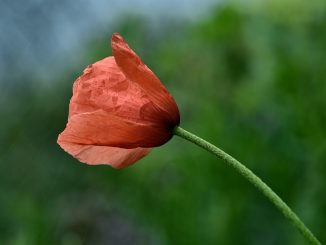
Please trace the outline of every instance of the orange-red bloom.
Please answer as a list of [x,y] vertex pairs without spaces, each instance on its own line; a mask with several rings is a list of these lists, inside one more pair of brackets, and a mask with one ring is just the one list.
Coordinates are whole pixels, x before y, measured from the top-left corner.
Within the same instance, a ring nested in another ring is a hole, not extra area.
[[155,75],[128,45],[118,33],[112,35],[112,45],[113,55],[88,66],[80,77],[73,84],[73,95],[70,102],[68,122],[64,131],[58,136],[58,144],[67,152],[82,162],[89,164],[108,164],[116,168],[127,167],[148,154],[152,147],[160,146],[168,141],[172,136],[172,129],[179,124],[180,118],[178,108],[173,98]]

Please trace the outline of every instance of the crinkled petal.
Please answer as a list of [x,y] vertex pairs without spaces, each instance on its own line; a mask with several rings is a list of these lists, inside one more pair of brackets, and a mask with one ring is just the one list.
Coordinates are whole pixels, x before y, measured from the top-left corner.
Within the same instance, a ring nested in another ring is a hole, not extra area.
[[142,148],[126,149],[115,147],[104,146],[84,145],[66,142],[59,139],[58,143],[63,149],[81,162],[86,163],[92,165],[105,164],[110,165],[114,168],[123,168],[127,167],[131,165],[145,156],[151,151],[151,148]]
[[110,147],[133,148],[141,147],[148,148],[158,146],[167,142],[172,136],[172,134],[164,128],[160,128],[158,124],[129,121],[119,117],[114,116],[108,112],[101,110],[96,111],[78,114],[71,116],[64,131],[59,136],[59,141],[85,145],[112,146]]
[[178,125],[180,121],[180,117],[178,108],[173,98],[157,77],[155,75],[142,61],[132,49],[128,45],[124,40],[118,33],[114,33],[112,37],[112,46],[113,54],[115,58],[116,62],[123,72],[128,79],[136,83],[143,88],[150,100],[154,102],[158,106],[169,115],[170,119],[174,125]]
[[88,66],[83,73],[75,82],[73,86],[73,95],[70,103],[69,114],[70,116],[86,112],[91,112],[100,109],[106,110],[116,116],[137,120],[141,119],[140,109],[147,104],[151,102],[138,85],[128,80],[117,65],[113,56],[111,56]]

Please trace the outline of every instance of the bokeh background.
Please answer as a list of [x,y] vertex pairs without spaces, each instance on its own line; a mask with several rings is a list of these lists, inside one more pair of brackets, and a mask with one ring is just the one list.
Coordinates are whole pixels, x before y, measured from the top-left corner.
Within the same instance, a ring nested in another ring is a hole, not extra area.
[[178,138],[173,138],[168,144],[153,150],[151,154],[131,167],[121,170],[115,170],[108,166],[88,166],[80,163],[60,149],[56,142],[57,136],[65,127],[72,84],[86,66],[111,54],[109,40],[112,32],[120,32],[146,63],[160,78],[174,96],[180,108],[183,127],[209,140],[243,162],[271,186],[294,210],[322,242],[326,242],[326,4],[324,0],[209,1],[142,1],[57,1],[51,0],[17,1],[1,0],[0,5],[0,150],[0,244],[18,245],[41,244],[159,244],[305,244],[304,240],[265,197],[225,164],[202,150]]

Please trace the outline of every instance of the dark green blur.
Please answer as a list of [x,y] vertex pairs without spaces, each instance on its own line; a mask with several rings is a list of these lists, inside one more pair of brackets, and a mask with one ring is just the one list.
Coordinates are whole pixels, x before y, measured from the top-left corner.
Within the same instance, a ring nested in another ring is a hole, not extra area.
[[[188,244],[306,244],[303,238],[266,198],[232,169],[203,150],[175,136],[167,145],[155,149],[145,158],[127,169],[115,170],[108,166],[89,166],[80,163],[62,150],[56,143],[57,136],[65,127],[72,84],[85,67],[81,66],[78,70],[62,70],[47,84],[35,77],[26,77],[3,89],[0,111],[0,244],[18,245],[49,244]],[[116,28],[168,88],[178,103],[181,114],[181,126],[215,144],[239,160],[256,173],[280,195],[322,242],[326,241],[326,9],[317,1],[299,5],[289,3],[285,6],[272,4],[247,8],[239,5],[223,5],[193,24],[176,23],[166,26],[159,31],[150,29],[145,19],[127,16]],[[89,64],[111,54],[107,42],[108,38],[106,34],[90,43],[85,52]]]

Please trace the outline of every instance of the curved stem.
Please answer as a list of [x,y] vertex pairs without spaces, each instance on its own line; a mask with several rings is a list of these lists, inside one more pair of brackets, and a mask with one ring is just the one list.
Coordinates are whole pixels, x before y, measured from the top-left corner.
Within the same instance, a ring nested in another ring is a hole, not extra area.
[[228,154],[223,151],[217,147],[201,138],[179,127],[174,128],[174,134],[179,136],[191,142],[213,154],[224,161],[226,163],[231,166],[240,174],[245,178],[265,195],[283,214],[302,234],[311,244],[321,244],[318,240],[313,234],[305,225],[300,219],[280,197],[266,184],[248,168]]

